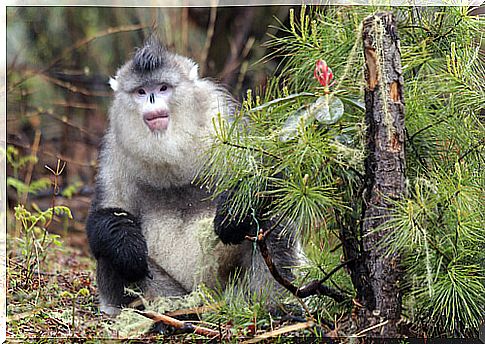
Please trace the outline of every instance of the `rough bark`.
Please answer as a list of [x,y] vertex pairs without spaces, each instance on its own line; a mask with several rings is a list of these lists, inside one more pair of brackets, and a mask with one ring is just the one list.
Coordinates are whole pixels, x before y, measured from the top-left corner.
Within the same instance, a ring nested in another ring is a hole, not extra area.
[[371,295],[359,295],[359,300],[364,306],[360,313],[360,329],[380,324],[382,324],[366,334],[371,336],[394,337],[399,336],[397,327],[401,312],[401,306],[399,256],[396,254],[388,255],[381,239],[393,229],[382,230],[380,226],[390,219],[392,211],[392,201],[401,198],[405,191],[404,115],[403,82],[399,43],[396,31],[396,23],[392,13],[381,12],[365,19],[363,25],[363,39],[365,59],[365,71],[366,85],[365,94],[367,137],[367,157],[365,162],[366,172],[366,188],[364,194],[364,219],[362,226],[364,255],[370,284],[372,291]]

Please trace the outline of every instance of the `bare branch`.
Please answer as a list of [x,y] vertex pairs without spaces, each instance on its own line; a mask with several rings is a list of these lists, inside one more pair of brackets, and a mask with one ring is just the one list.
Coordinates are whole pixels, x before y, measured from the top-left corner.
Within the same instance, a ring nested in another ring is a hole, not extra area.
[[189,322],[185,322],[169,316],[161,314],[151,311],[143,311],[135,310],[136,313],[139,314],[156,322],[161,322],[165,324],[188,333],[193,333],[209,337],[212,339],[219,338],[220,336],[219,332],[214,330],[194,325]]
[[257,237],[251,238],[246,238],[257,243],[261,254],[270,272],[276,281],[298,298],[305,298],[314,295],[324,295],[329,297],[338,302],[342,302],[348,299],[348,297],[336,289],[322,284],[326,280],[339,269],[349,262],[346,262],[332,271],[320,281],[313,281],[306,285],[299,288],[286,278],[281,275],[274,263],[268,249],[264,232],[261,230]]
[[16,87],[32,77],[38,74],[43,74],[52,68],[56,64],[67,56],[68,54],[84,45],[85,45],[99,38],[113,34],[122,32],[126,32],[140,30],[146,27],[142,25],[124,25],[126,26],[111,27],[92,36],[83,38],[70,47],[66,48],[63,52],[46,67],[37,73],[32,74],[21,80],[12,85],[7,92],[7,93],[11,91]]

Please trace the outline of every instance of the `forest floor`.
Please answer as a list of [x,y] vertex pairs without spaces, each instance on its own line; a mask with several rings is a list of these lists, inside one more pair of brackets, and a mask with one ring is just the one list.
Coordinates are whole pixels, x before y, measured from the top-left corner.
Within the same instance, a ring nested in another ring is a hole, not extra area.
[[116,333],[110,333],[107,325],[111,321],[107,316],[99,314],[94,283],[94,265],[92,259],[82,255],[79,250],[69,247],[56,248],[49,251],[39,268],[31,266],[31,272],[21,256],[15,256],[10,250],[7,266],[7,340],[29,340],[53,338],[85,338],[116,337]]
[[[7,264],[7,342],[42,342],[53,340],[57,343],[70,342],[88,342],[93,343],[131,340],[149,342],[162,339],[169,342],[193,341],[197,339],[207,339],[208,337],[186,334],[164,336],[158,332],[153,331],[154,326],[152,320],[139,321],[140,316],[133,317],[133,313],[127,317],[119,316],[116,320],[99,312],[96,294],[94,260],[79,249],[64,245],[49,247],[40,260],[31,265],[25,263],[25,252],[17,247],[11,248],[20,239],[9,237]],[[224,341],[236,342],[251,338],[256,342],[266,342],[267,338],[288,338],[298,336],[316,336],[311,329],[313,322],[297,322],[286,319],[271,319],[271,325],[260,325],[266,321],[257,322],[255,315],[254,323],[236,324],[231,321],[223,320],[222,325],[201,321],[190,321],[206,328],[211,328],[220,333]],[[188,315],[182,310],[181,315]]]

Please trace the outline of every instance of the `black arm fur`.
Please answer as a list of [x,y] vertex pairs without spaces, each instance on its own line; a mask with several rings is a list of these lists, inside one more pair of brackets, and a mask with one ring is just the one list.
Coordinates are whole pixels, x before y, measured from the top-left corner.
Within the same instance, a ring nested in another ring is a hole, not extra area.
[[[258,222],[260,228],[267,230],[268,223],[268,219],[264,219],[264,214],[268,213],[273,203],[273,198],[267,196],[259,200],[260,202],[256,207],[254,213],[247,214],[242,218],[233,214],[230,207],[230,199],[238,188],[236,188],[225,192],[219,195],[216,201],[217,205],[216,214],[214,221],[214,230],[224,244],[238,244],[242,242],[246,236],[256,236],[258,229]],[[267,187],[269,191],[274,189],[272,184],[268,184]],[[282,178],[281,172],[273,176],[275,178]]]
[[149,275],[149,271],[147,261],[148,252],[146,242],[141,230],[141,225],[136,217],[120,208],[103,208],[91,212],[88,217],[86,224],[86,228],[89,244],[92,252],[96,259],[102,258],[109,263],[116,272],[128,282],[135,282]]
[[252,214],[248,214],[243,218],[238,218],[231,214],[228,199],[232,196],[232,192],[228,192],[220,195],[217,199],[217,205],[216,214],[214,220],[214,230],[224,244],[239,244],[244,240],[246,236],[253,236],[257,235],[257,223]]

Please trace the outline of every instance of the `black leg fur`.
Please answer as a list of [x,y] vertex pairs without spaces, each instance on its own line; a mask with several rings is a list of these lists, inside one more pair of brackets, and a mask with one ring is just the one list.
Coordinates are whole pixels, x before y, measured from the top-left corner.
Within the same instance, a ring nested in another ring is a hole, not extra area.
[[[105,208],[93,211],[89,214],[86,225],[86,229],[89,243],[92,253],[98,261],[98,270],[101,267],[104,272],[98,272],[98,276],[115,276],[111,279],[121,279],[127,282],[133,282],[138,281],[149,275],[147,260],[148,251],[146,242],[141,230],[140,222],[136,217],[120,208]],[[114,275],[110,270],[114,270],[118,275]],[[107,281],[107,291],[111,282]]]
[[119,308],[123,305],[124,289],[126,282],[112,267],[112,264],[107,259],[100,257],[97,261],[97,266],[96,270],[97,276],[97,285],[102,311],[112,315],[118,313],[113,309]]

